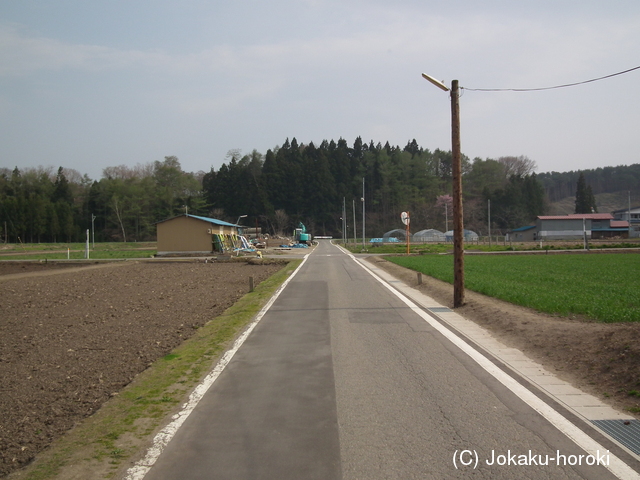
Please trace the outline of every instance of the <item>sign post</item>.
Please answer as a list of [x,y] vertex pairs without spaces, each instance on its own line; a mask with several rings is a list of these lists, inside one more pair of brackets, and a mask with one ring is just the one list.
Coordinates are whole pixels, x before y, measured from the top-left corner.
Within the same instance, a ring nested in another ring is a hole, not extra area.
[[406,237],[407,251],[407,255],[411,254],[410,253],[410,242],[409,235],[410,221],[410,217],[409,212],[402,212],[401,215],[401,219],[404,224],[405,224],[406,228]]

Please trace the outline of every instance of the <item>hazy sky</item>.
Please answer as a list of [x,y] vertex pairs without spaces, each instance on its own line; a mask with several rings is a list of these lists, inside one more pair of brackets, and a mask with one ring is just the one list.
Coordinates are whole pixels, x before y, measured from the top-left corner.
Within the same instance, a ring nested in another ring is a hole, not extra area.
[[[427,149],[451,149],[449,96],[420,77],[422,72],[468,88],[535,88],[582,81],[640,66],[640,2],[636,0],[460,0],[456,1],[408,0],[274,0],[268,1],[146,0],[22,0],[0,2],[0,167],[65,166],[99,180],[105,166],[134,165],[177,155],[185,171],[218,169],[231,149],[266,151],[294,137],[302,144],[343,137],[351,146],[356,137],[404,147],[412,138]],[[538,163],[538,172],[574,170],[640,162],[640,70],[613,78],[571,88],[525,93],[464,91],[461,99],[462,151],[470,157],[492,158],[524,154]]]

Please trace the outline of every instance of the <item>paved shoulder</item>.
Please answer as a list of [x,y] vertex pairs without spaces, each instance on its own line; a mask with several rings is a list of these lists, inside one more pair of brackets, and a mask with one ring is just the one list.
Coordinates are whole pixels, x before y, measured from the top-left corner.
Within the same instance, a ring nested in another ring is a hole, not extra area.
[[210,390],[185,422],[144,480],[175,479],[309,479],[328,480],[341,478],[339,442],[329,325],[327,311],[328,295],[326,283],[315,280],[304,267],[269,310]]

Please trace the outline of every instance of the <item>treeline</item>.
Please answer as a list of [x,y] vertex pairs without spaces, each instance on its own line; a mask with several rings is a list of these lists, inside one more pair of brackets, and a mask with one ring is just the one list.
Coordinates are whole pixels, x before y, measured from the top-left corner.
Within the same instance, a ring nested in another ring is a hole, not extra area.
[[204,214],[208,211],[204,205],[200,176],[182,171],[177,157],[167,157],[163,160],[133,167],[122,166],[105,168],[101,181],[94,181],[74,170],[60,167],[55,175],[50,168],[0,170],[0,226],[2,230],[2,241],[35,243],[85,241],[87,229],[95,233],[95,241],[141,241],[155,238],[155,222],[173,216],[190,207],[197,213]]
[[[422,149],[414,139],[403,147],[362,142],[358,137],[350,147],[344,139],[299,145],[295,138],[264,154],[254,151],[244,156],[238,151],[230,151],[226,162],[216,171],[192,173],[183,171],[178,158],[174,157],[133,167],[121,166],[105,168],[101,179],[96,182],[72,169],[0,169],[0,227],[5,241],[41,242],[84,241],[86,230],[94,230],[96,241],[139,241],[155,239],[155,222],[183,213],[214,217],[235,223],[243,215],[243,224],[274,234],[287,234],[301,220],[314,235],[341,235],[341,216],[344,203],[351,236],[354,207],[356,212],[356,226],[360,235],[363,199],[366,206],[367,236],[380,236],[386,231],[401,226],[400,212],[410,211],[412,232],[431,227],[445,231],[451,224],[451,192],[452,156],[450,151]],[[503,157],[495,160],[463,157],[464,206],[465,226],[482,234],[487,230],[487,201],[491,200],[492,231],[503,230],[528,224],[545,211],[544,188],[534,173],[535,163],[525,157]]]
[[[213,169],[204,176],[203,185],[206,201],[234,220],[241,215],[247,215],[273,231],[283,230],[283,224],[291,225],[301,221],[316,235],[341,234],[341,213],[345,202],[348,222],[352,224],[354,203],[356,211],[356,227],[360,228],[364,178],[367,235],[380,235],[386,231],[401,226],[400,213],[407,210],[411,213],[413,231],[429,228],[445,230],[452,213],[450,202],[441,201],[451,193],[452,155],[449,151],[423,149],[413,140],[403,148],[364,142],[358,137],[351,147],[344,139],[299,145],[295,138],[263,156],[256,151],[244,156],[232,151],[230,160],[217,171]],[[477,158],[472,161],[463,156],[465,219],[467,227],[486,232],[487,200],[492,200],[492,222],[495,228],[506,229],[528,223],[544,212],[544,191],[533,173],[536,164],[525,157],[504,157],[498,160]]]
[[638,192],[640,188],[640,163],[627,166],[605,167],[577,171],[540,173],[538,177],[550,202],[555,202],[568,197],[576,197],[578,183],[580,175],[584,175],[585,184],[590,187],[593,195],[623,191],[633,191]]

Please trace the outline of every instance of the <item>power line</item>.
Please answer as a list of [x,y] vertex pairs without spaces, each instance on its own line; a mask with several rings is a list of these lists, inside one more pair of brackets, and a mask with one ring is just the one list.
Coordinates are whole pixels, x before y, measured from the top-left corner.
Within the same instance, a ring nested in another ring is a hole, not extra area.
[[594,82],[628,73],[640,69],[640,65],[639,66],[623,71],[600,77],[584,81],[548,87],[534,88],[527,88],[529,89],[521,88],[518,89],[514,88],[497,88],[485,89],[481,88],[477,89],[462,87],[459,88],[470,91],[493,92],[498,92],[507,91],[520,92],[539,91],[563,88],[575,86]]

